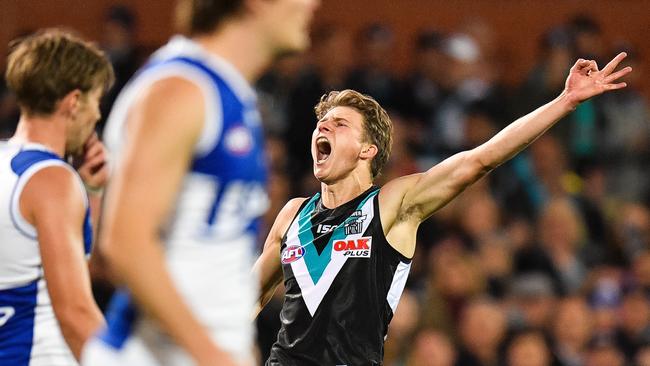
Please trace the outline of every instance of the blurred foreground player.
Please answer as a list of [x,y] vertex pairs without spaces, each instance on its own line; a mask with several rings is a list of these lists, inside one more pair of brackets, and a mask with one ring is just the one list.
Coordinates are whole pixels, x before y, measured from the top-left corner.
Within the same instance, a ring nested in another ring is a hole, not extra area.
[[248,365],[253,363],[254,331],[250,318],[258,291],[258,283],[251,273],[258,234],[258,220],[267,207],[265,159],[263,153],[263,137],[254,92],[250,85],[279,54],[304,49],[308,44],[308,26],[317,4],[317,0],[186,0],[179,3],[179,16],[188,26],[189,38],[177,36],[156,52],[124,89],[113,107],[105,132],[109,150],[116,155],[116,169],[109,188],[100,245],[118,279],[126,285],[112,298],[107,317],[108,325],[84,352],[84,365]]
[[[10,140],[0,144],[0,365],[25,366],[29,365],[58,366],[76,365],[83,345],[105,322],[92,296],[86,257],[90,253],[93,237],[90,212],[97,213],[101,190],[108,178],[105,151],[93,131],[99,116],[99,100],[113,82],[113,71],[106,57],[93,45],[63,31],[51,29],[42,31],[18,41],[11,46],[6,75],[8,86],[16,96],[21,112],[17,130]],[[77,171],[63,159],[73,155],[79,164]]]
[[261,304],[265,304],[283,277],[286,290],[281,316],[281,329],[266,365],[298,366],[317,365],[382,365],[383,345],[389,323],[395,311],[407,279],[419,224],[484,175],[526,147],[584,100],[607,91],[626,87],[625,83],[615,83],[618,79],[631,71],[629,67],[613,72],[626,54],[620,54],[600,72],[594,61],[579,59],[571,69],[563,92],[556,99],[514,122],[484,144],[453,156],[424,172],[398,178],[380,188],[372,184],[390,155],[392,125],[388,116],[375,100],[351,90],[328,93],[316,107],[318,122],[312,136],[313,175],[321,182],[321,191],[310,198],[297,198],[289,201],[279,214],[266,241],[264,251],[254,267],[261,277]]

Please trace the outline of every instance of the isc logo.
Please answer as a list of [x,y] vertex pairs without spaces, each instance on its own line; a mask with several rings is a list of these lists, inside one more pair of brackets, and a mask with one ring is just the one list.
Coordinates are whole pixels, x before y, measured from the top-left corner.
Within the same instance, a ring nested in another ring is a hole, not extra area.
[[304,248],[300,246],[292,245],[293,246],[288,246],[282,251],[281,258],[281,262],[284,264],[288,264],[298,260],[303,257],[305,252]]
[[372,237],[363,237],[353,240],[338,240],[334,242],[333,247],[334,251],[342,253],[344,257],[355,258],[370,258],[371,254],[371,247]]

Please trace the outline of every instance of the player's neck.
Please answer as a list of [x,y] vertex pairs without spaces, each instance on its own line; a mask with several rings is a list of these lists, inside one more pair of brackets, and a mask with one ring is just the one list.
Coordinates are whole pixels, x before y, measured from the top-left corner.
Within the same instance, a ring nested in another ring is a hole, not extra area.
[[230,62],[243,76],[250,84],[254,83],[261,75],[266,68],[272,61],[274,56],[271,48],[260,34],[247,28],[244,24],[232,23],[226,25],[216,33],[209,35],[196,37],[195,41],[202,45],[205,49],[212,53],[216,54]]
[[360,195],[371,187],[373,183],[371,179],[365,179],[356,175],[350,175],[339,181],[329,184],[321,183],[321,198],[324,206],[328,208],[334,208],[342,205],[352,200]]
[[37,143],[45,146],[61,157],[63,157],[65,153],[66,140],[65,121],[57,121],[56,117],[45,117],[47,118],[33,116],[29,117],[23,115],[20,119],[15,133],[9,141],[19,143]]

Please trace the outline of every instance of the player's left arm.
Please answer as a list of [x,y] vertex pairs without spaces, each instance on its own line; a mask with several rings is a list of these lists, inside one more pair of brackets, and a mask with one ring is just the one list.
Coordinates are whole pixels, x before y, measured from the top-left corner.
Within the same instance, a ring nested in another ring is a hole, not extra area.
[[87,263],[84,257],[82,227],[85,214],[85,207],[81,194],[81,189],[76,177],[66,168],[56,166],[43,169],[35,174],[26,185],[20,199],[21,211],[26,219],[36,228],[45,279],[54,312],[61,329],[62,334],[76,358],[80,358],[81,350],[86,341],[95,333],[104,322],[103,317],[93,298],[91,289]]
[[257,305],[253,315],[257,316],[258,314],[271,299],[282,279],[282,271],[280,255],[280,250],[282,238],[305,198],[294,198],[287,203],[282,209],[278,215],[271,228],[264,245],[263,251],[254,265],[253,272],[260,282],[260,292]]
[[[498,166],[509,159],[528,146],[563,117],[575,109],[579,103],[601,93],[626,87],[625,82],[616,82],[632,70],[629,66],[615,72],[619,63],[627,56],[621,52],[600,71],[594,61],[579,59],[570,70],[563,92],[554,100],[513,122],[485,143],[473,149],[456,154],[425,172],[399,178],[386,184],[383,194],[385,202],[395,210],[394,221],[410,220],[418,224],[427,218],[459,194],[467,187]],[[396,222],[389,222],[389,226]]]

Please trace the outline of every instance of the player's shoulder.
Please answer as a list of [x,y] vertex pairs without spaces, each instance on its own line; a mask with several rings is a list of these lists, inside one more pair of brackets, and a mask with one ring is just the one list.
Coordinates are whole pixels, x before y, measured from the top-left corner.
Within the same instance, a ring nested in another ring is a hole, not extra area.
[[36,188],[38,192],[42,192],[47,194],[53,198],[63,198],[68,197],[73,194],[77,197],[81,189],[81,186],[78,175],[70,165],[62,162],[45,166],[34,173],[30,178],[26,187]]
[[295,197],[297,198],[290,199],[285,205],[278,216],[282,215],[284,219],[291,220],[298,212],[298,211],[305,201],[309,199],[308,197]]
[[202,98],[202,93],[199,85],[195,82],[179,75],[171,75],[155,81],[149,87],[145,95],[145,101],[151,103],[155,103],[162,108],[171,107],[175,108],[182,107],[192,107],[199,103],[203,103]]
[[280,211],[276,217],[273,227],[273,229],[280,238],[282,234],[286,231],[296,215],[297,215],[298,211],[303,204],[308,198],[304,197],[299,197],[297,198],[290,199]]

